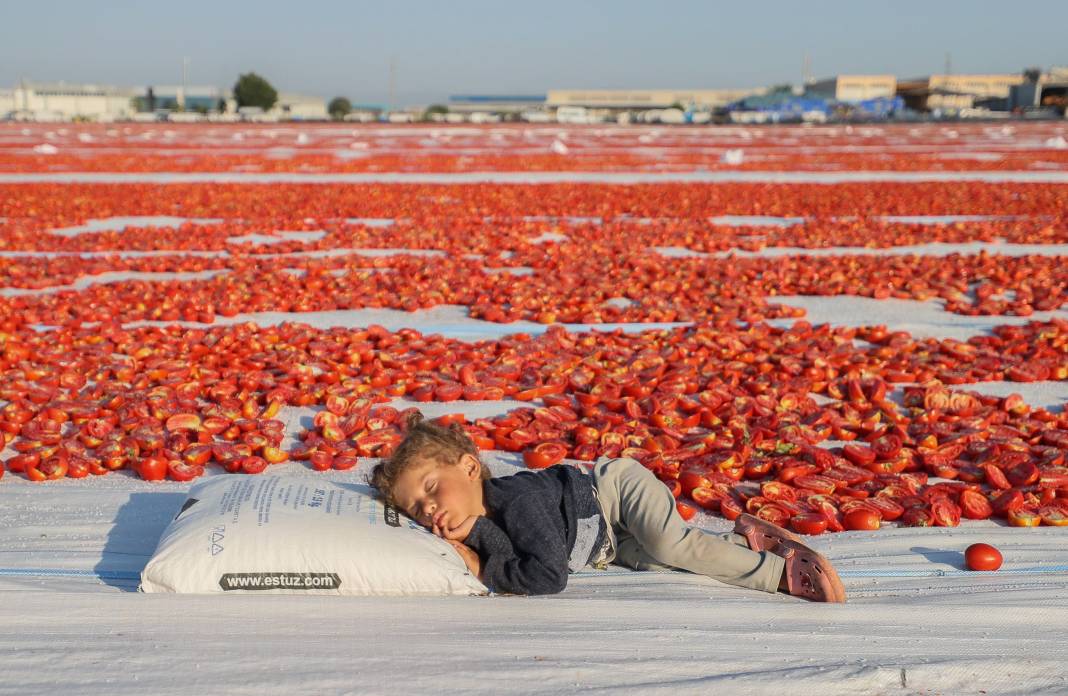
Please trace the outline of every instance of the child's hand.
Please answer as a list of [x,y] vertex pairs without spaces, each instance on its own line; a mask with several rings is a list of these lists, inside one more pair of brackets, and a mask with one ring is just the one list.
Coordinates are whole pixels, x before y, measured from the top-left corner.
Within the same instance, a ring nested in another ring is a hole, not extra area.
[[449,540],[449,542],[458,553],[464,561],[470,572],[477,578],[481,579],[481,569],[479,556],[475,551],[461,542]]
[[449,541],[453,541],[464,542],[469,535],[478,517],[479,516],[469,516],[456,527],[450,529],[440,528],[435,525],[435,529],[434,533]]

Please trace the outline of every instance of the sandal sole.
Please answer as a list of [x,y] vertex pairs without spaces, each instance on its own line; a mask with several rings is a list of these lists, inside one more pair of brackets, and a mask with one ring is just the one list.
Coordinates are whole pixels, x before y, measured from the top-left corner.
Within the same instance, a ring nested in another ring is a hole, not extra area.
[[[785,550],[787,579],[791,594],[794,594],[794,581],[800,582],[801,578],[807,575],[810,586],[818,586],[822,592],[825,599],[806,597],[815,601],[822,601],[832,603],[846,603],[846,596],[844,588],[833,566],[828,559],[817,552],[801,544],[790,543]],[[804,570],[795,567],[799,564],[807,564],[811,569],[810,573],[806,574]],[[813,583],[814,578],[812,574],[818,574],[817,578],[822,578],[823,582]]]
[[752,551],[759,551],[768,550],[774,554],[784,541],[789,541],[803,546],[801,538],[783,528],[749,514],[744,513],[737,518],[734,532],[746,537]]

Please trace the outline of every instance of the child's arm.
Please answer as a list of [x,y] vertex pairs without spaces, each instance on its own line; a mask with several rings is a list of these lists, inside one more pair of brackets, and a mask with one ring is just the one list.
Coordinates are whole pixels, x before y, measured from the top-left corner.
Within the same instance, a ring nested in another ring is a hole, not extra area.
[[485,517],[478,517],[465,543],[476,551],[482,560],[482,580],[493,592],[531,595],[559,593],[566,586],[568,574],[568,558],[565,540],[551,520],[561,517],[559,510],[549,510],[540,496],[528,494],[514,500],[505,512],[504,526],[511,531],[511,536],[493,521]]
[[483,578],[480,558],[476,552],[462,542],[449,540],[449,542],[461,557],[470,572],[477,577],[480,582]]

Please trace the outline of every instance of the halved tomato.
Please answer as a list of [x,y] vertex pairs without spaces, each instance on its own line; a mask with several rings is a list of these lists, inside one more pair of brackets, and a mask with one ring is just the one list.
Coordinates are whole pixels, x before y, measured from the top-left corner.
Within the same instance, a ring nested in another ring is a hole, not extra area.
[[977,491],[969,490],[965,490],[961,493],[959,501],[962,513],[965,518],[972,519],[988,519],[993,513],[993,509],[987,497]]
[[1021,491],[1014,489],[1003,491],[991,503],[994,514],[1000,517],[1006,517],[1011,513],[1021,509],[1024,504],[1024,497]]
[[531,469],[543,469],[554,465],[562,461],[567,454],[567,447],[561,443],[555,442],[543,442],[532,448],[523,451],[524,464]]
[[1040,508],[1038,512],[1041,517],[1042,524],[1053,526],[1068,526],[1068,513],[1060,507],[1053,505],[1048,505]]
[[16,455],[6,462],[8,467],[12,472],[19,473],[24,472],[31,468],[35,467],[41,462],[41,457],[39,452],[27,452]]
[[462,385],[454,383],[446,383],[438,386],[434,389],[434,397],[436,401],[445,402],[449,402],[457,400],[462,396],[463,390]]
[[883,460],[890,460],[895,458],[902,450],[903,442],[901,438],[894,434],[888,434],[880,437],[873,442],[871,447],[876,459]]
[[[66,477],[76,479],[88,477],[93,461],[83,456],[75,454],[68,455],[68,468]],[[0,464],[0,469],[2,469],[2,464]]]
[[761,484],[761,495],[768,500],[773,501],[787,501],[792,502],[797,499],[797,493],[795,488],[788,484],[777,481],[771,481]]
[[1025,461],[1009,467],[1005,474],[1011,486],[1020,487],[1029,485],[1039,480],[1040,472],[1034,463],[1030,461]]
[[905,510],[904,506],[898,503],[890,497],[877,495],[866,500],[867,504],[877,509],[877,510],[884,521],[894,521],[900,518],[904,514]]
[[934,520],[930,511],[925,507],[909,507],[905,512],[901,519],[901,525],[909,527],[929,527],[934,525]]
[[804,513],[793,516],[790,520],[790,526],[796,531],[801,534],[810,535],[818,535],[823,533],[827,530],[829,522],[825,516],[819,513]]
[[876,454],[871,448],[858,445],[851,444],[843,446],[842,452],[843,456],[855,465],[864,467],[873,462],[876,458]]
[[948,498],[944,497],[939,497],[931,502],[931,514],[934,522],[937,526],[946,527],[956,527],[960,525],[961,509],[958,505]]
[[770,502],[760,507],[755,516],[759,518],[781,527],[788,524],[792,516],[790,511],[775,502]]
[[1004,472],[995,465],[987,463],[982,465],[986,478],[987,483],[994,488],[1002,490],[1007,490],[1013,487],[1006,477]]
[[263,472],[267,468],[268,464],[266,460],[259,456],[252,455],[241,459],[241,471],[246,474],[258,474]]
[[682,519],[687,521],[691,519],[696,515],[697,509],[690,505],[680,501],[676,501],[676,508]]
[[792,465],[782,467],[777,475],[777,479],[784,483],[790,483],[800,477],[813,475],[819,473],[819,468],[812,464],[790,464]]
[[316,450],[311,453],[309,457],[309,462],[312,469],[322,472],[330,470],[333,465],[334,454],[320,450]]
[[356,456],[349,454],[339,454],[333,458],[332,469],[342,471],[353,469],[357,464],[358,460]]
[[729,494],[719,492],[709,487],[700,486],[692,489],[688,494],[692,500],[705,509],[715,512],[720,512],[724,499],[730,497]]
[[174,459],[167,462],[167,472],[172,480],[179,481],[189,481],[201,476],[204,472],[204,466],[189,464],[179,459]]
[[433,419],[433,421],[439,425],[446,427],[454,423],[464,424],[466,421],[466,415],[463,413],[451,413],[449,414],[444,414]]
[[817,475],[798,476],[793,482],[796,487],[828,495],[834,493],[837,486],[835,481],[828,477]]
[[720,512],[727,520],[733,521],[737,519],[744,511],[740,503],[739,503],[732,497],[728,496],[721,501]]
[[681,485],[683,495],[691,496],[694,489],[706,487],[710,486],[710,482],[703,469],[698,469],[690,468],[682,471],[679,475],[678,479]]
[[1020,509],[1021,510],[1010,511],[1007,518],[1009,525],[1016,527],[1035,527],[1042,523],[1042,517],[1038,514],[1028,510]]

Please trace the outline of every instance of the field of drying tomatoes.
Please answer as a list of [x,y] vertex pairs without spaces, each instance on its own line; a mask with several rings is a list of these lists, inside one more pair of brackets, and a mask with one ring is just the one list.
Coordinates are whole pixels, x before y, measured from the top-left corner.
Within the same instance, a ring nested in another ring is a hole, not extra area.
[[454,125],[254,124],[229,125],[209,124],[0,124],[0,172],[120,172],[327,172],[642,171],[742,170],[761,171],[938,171],[1063,170],[1068,168],[1068,128],[1057,122],[1017,122],[1009,124],[934,124],[803,127],[794,126],[691,128],[503,124],[490,127]]
[[[1068,184],[949,182],[932,183],[754,184],[166,184],[0,183],[0,430],[7,446],[0,472],[42,483],[127,470],[149,481],[189,481],[213,467],[248,476],[289,461],[320,471],[352,469],[361,457],[387,456],[403,436],[404,403],[456,403],[443,422],[461,422],[480,449],[520,453],[528,467],[622,455],[641,461],[672,490],[685,517],[702,510],[732,519],[744,511],[807,534],[895,525],[956,527],[962,520],[994,518],[1015,526],[1068,525],[1068,413],[1029,406],[1020,395],[986,396],[981,382],[1068,381],[1068,264],[1057,253],[1010,256],[996,253],[894,254],[894,247],[934,243],[1065,244],[1068,236]],[[353,129],[304,128],[287,160],[270,150],[295,136],[292,128],[194,127],[167,132],[145,126],[35,127],[3,129],[0,168],[22,171],[229,171],[254,161],[261,170],[317,168],[314,143],[337,149]],[[770,169],[827,166],[904,168],[953,142],[1001,157],[945,162],[1024,169],[1057,125],[1026,124],[1015,135],[995,127],[886,127],[849,135],[838,129],[766,129],[748,135]],[[1035,317],[964,341],[915,337],[877,323],[854,328],[805,322],[803,310],[775,302],[779,295],[857,296],[939,302],[950,314]],[[374,156],[340,165],[450,170],[439,147],[474,150],[469,167],[537,169],[541,160],[523,148],[554,134],[509,128],[437,130],[418,139],[402,129],[361,132]],[[664,164],[694,166],[739,135],[740,129],[646,132],[571,130],[562,134],[596,171],[635,167],[636,149],[657,144]],[[379,325],[320,329],[301,322],[301,313],[385,308],[410,311],[460,304],[471,318],[502,324],[526,319],[548,329],[466,342],[410,326],[393,332]],[[885,250],[882,255],[736,255],[783,247],[829,250],[843,245]],[[495,417],[468,418],[464,403],[507,400],[526,404]],[[309,427],[288,434],[281,415],[293,407],[315,410]],[[273,327],[256,324],[257,312],[291,312],[292,322]],[[28,155],[24,144],[50,135],[57,153]],[[634,330],[577,330],[564,324],[622,323]],[[1042,161],[1066,164],[1062,150],[1045,148]],[[745,227],[722,222],[722,216],[757,216]],[[678,327],[640,330],[646,322],[676,322]],[[798,141],[822,154],[799,156]]]

